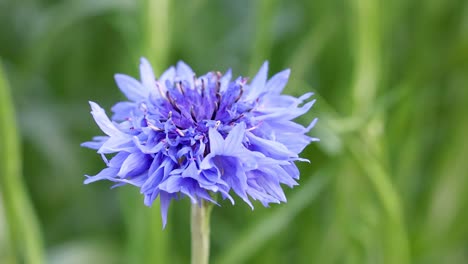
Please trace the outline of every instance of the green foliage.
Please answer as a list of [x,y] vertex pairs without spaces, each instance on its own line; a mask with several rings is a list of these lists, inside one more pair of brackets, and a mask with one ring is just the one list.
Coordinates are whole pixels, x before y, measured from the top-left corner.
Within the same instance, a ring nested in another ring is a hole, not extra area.
[[[1,195],[0,208],[0,263],[33,263],[41,261],[44,246],[48,263],[114,263],[187,263],[190,255],[189,204],[185,200],[172,204],[167,228],[162,231],[158,207],[146,208],[136,189],[127,186],[112,192],[106,182],[83,186],[84,174],[98,172],[103,165],[98,156],[78,145],[99,132],[90,116],[87,101],[93,99],[108,107],[122,96],[113,82],[115,72],[137,75],[139,56],[148,56],[158,73],[181,59],[187,62],[199,73],[232,67],[236,75],[253,75],[263,60],[270,60],[271,72],[291,67],[292,75],[286,93],[298,95],[308,91],[316,91],[317,104],[301,122],[306,123],[318,116],[320,121],[311,133],[322,140],[305,149],[303,156],[313,162],[300,164],[301,174],[300,186],[287,191],[288,203],[265,208],[257,203],[254,212],[240,203],[234,207],[226,202],[212,212],[212,261],[216,263],[466,263],[468,243],[468,140],[468,2],[461,0],[414,0],[296,1],[132,0],[73,1],[31,0],[22,1],[4,0],[0,2],[0,56],[4,70],[0,74]],[[42,232],[37,230],[37,217]],[[22,150],[17,144],[21,138]]]

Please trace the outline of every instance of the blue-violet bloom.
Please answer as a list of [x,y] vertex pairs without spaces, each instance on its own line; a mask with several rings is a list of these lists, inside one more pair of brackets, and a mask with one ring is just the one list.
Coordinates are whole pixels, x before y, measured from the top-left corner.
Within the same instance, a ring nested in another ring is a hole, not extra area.
[[189,66],[182,62],[168,69],[157,80],[148,61],[142,57],[140,67],[140,81],[124,74],[115,74],[115,81],[128,100],[115,104],[112,108],[113,114],[111,120],[97,103],[90,102],[92,115],[105,136],[94,137],[92,141],[83,143],[82,146],[97,150],[108,167],[94,176],[87,176],[85,184],[106,179],[115,183],[114,187],[129,184],[139,187],[144,197],[144,205],[151,206],[156,197],[160,197],[163,225],[166,224],[168,206],[172,199],[188,196],[193,204],[204,200],[217,204],[211,195],[216,192],[233,203],[232,192],[253,208],[250,198],[263,204],[287,202],[281,184],[294,187],[299,176],[299,171],[294,162],[304,160],[297,155],[311,142],[319,140],[306,135],[316,123],[316,118],[306,127],[294,122],[295,118],[304,114],[311,108],[315,100],[305,102],[313,93],[308,93],[298,98],[281,94],[289,78],[290,70],[279,72],[271,78],[267,78],[268,63],[266,61],[251,82],[242,77],[232,79],[231,69],[224,74],[212,71],[198,78]]

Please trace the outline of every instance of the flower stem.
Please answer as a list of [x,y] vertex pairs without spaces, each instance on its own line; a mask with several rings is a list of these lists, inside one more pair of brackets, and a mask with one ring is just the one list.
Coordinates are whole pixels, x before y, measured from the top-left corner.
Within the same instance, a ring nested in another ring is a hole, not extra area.
[[210,216],[212,208],[212,204],[203,200],[201,204],[192,204],[191,211],[191,264],[208,264],[209,262],[210,233]]

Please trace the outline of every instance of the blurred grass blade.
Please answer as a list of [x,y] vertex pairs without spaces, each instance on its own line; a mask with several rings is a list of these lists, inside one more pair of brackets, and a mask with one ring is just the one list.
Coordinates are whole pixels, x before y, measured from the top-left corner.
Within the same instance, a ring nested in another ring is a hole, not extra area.
[[254,1],[255,9],[256,10],[254,20],[255,30],[253,33],[254,38],[252,47],[250,67],[249,72],[250,76],[254,76],[254,75],[264,60],[268,60],[270,53],[272,49],[273,37],[273,30],[272,23],[278,2],[277,0],[260,0],[258,1]]
[[122,202],[121,204],[127,229],[127,261],[124,263],[140,263],[144,264],[159,263],[170,263],[168,256],[168,240],[167,229],[163,230],[163,227],[161,218],[159,200],[155,200],[152,207],[146,207],[143,203],[143,196],[134,188],[121,187],[121,196]]
[[376,158],[372,154],[368,149],[362,147],[364,144],[357,138],[347,141],[349,150],[362,168],[369,180],[372,184],[376,193],[379,198],[385,213],[386,225],[386,233],[383,237],[385,243],[386,259],[385,263],[410,263],[409,242],[404,224],[404,220],[402,204],[399,195],[386,170]]
[[302,87],[296,83],[300,80],[305,80],[310,66],[315,64],[318,56],[326,46],[327,43],[336,32],[337,25],[334,19],[335,15],[332,16],[327,14],[319,24],[310,28],[304,38],[299,44],[290,57],[287,64],[292,69],[293,73],[290,87]]
[[[357,140],[348,139],[347,143],[351,152],[361,165],[379,198],[385,213],[385,233],[382,237],[385,263],[410,263],[409,244],[404,223],[404,216],[402,204],[399,198],[399,194],[394,186],[391,178],[384,165],[387,159],[382,133],[384,124],[384,117],[381,113],[367,124],[362,126]],[[381,6],[379,2],[371,0],[351,1],[351,25],[358,30],[354,35],[355,71],[352,89],[353,95],[353,114],[359,116],[363,115],[376,103],[376,97],[382,81],[381,44],[384,33],[381,22]]]
[[149,59],[156,74],[161,74],[167,64],[167,61],[170,49],[170,34],[171,32],[169,26],[170,4],[169,0],[148,0],[143,1],[141,13],[143,18],[143,36],[142,54],[139,56],[144,56]]
[[129,0],[102,0],[98,1],[90,0],[79,1],[70,0],[59,2],[55,5],[47,9],[42,15],[30,20],[30,28],[26,33],[28,46],[24,58],[24,62],[27,67],[36,71],[43,68],[43,64],[51,60],[47,58],[54,52],[53,45],[54,41],[58,41],[61,34],[72,26],[92,17],[98,16],[112,11],[130,9],[135,6],[133,1]]
[[380,80],[381,69],[380,56],[381,35],[379,9],[379,3],[372,0],[357,0],[352,2],[351,6],[353,11],[352,25],[358,30],[354,35],[354,47],[356,56],[354,81],[353,85],[354,101],[354,107],[358,115],[372,104],[377,94],[377,91]]
[[9,85],[0,63],[0,165],[0,190],[5,206],[5,210],[10,232],[12,247],[19,256],[20,263],[31,263],[38,264],[44,262],[43,248],[38,221],[35,215],[25,187],[22,181],[22,166],[19,134],[17,130],[17,124],[11,95]]
[[[418,247],[429,252],[444,255],[448,251],[453,249],[455,242],[459,243],[465,239],[468,232],[468,227],[466,224],[468,193],[466,189],[468,182],[466,166],[466,157],[468,157],[468,141],[465,139],[468,134],[468,122],[466,122],[466,114],[468,111],[468,104],[459,103],[451,106],[450,115],[451,123],[448,128],[451,136],[444,139],[444,146],[440,154],[440,158],[435,163],[434,169],[439,177],[435,180],[429,196],[427,200],[428,206],[427,212],[417,233],[419,243]],[[460,102],[468,100],[468,89],[458,89],[459,82],[454,83],[455,88],[449,87],[454,90],[459,101]],[[465,74],[464,79],[468,80]]]
[[245,263],[258,250],[275,235],[288,226],[296,216],[303,209],[309,205],[327,185],[330,179],[322,170],[309,178],[307,182],[298,187],[296,192],[292,196],[287,203],[274,212],[270,214],[264,219],[242,233],[234,243],[225,247],[228,250],[212,263],[230,264]]

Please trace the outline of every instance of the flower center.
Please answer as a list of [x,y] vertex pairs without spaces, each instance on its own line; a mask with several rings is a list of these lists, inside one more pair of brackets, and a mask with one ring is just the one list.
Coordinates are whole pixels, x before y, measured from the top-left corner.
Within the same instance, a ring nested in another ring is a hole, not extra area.
[[[155,119],[162,123],[170,121],[176,127],[176,131],[180,136],[184,136],[188,129],[194,129],[206,133],[209,127],[217,126],[232,125],[243,120],[253,107],[255,102],[246,102],[241,99],[244,92],[244,86],[247,80],[244,78],[240,78],[234,82],[223,83],[221,73],[210,73],[200,78],[196,78],[191,82],[184,80],[172,83],[166,82],[167,91],[165,92],[164,97],[160,97],[152,102],[154,109],[149,109],[146,105],[148,119]],[[155,125],[150,121],[147,126]]]

